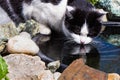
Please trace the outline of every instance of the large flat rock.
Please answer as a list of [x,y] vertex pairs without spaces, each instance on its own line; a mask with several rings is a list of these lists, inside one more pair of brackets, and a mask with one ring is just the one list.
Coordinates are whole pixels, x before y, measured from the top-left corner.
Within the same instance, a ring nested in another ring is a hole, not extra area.
[[73,62],[69,67],[68,65],[68,68],[64,70],[64,71],[58,80],[107,80],[107,74],[106,73],[92,68],[84,64],[83,60],[81,59],[77,59],[77,60]]
[[11,80],[40,80],[36,77],[38,76],[43,72],[45,72],[46,66],[45,68],[45,63],[42,61],[41,60],[38,56],[31,56],[23,54],[13,54],[9,55],[4,57],[4,58],[8,65],[8,69],[9,71],[8,76],[10,79]]

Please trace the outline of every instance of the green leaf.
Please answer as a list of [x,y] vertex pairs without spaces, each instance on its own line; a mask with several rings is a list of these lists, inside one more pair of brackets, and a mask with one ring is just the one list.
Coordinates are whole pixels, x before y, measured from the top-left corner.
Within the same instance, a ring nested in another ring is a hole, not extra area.
[[94,5],[100,0],[86,0],[88,1],[92,4]]
[[8,73],[8,67],[5,61],[2,57],[1,55],[0,58],[0,80],[2,80],[2,78],[5,78],[7,73]]

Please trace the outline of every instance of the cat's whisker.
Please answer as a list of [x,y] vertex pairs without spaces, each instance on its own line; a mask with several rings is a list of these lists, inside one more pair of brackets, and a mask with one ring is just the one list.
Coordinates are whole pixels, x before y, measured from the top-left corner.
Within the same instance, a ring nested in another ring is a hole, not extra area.
[[64,44],[72,43],[76,43],[75,42],[73,39],[68,39]]

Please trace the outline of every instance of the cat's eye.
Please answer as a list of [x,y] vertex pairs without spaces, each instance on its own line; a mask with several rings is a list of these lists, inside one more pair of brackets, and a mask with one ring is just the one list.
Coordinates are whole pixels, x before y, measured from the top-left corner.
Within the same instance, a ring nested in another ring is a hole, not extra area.
[[98,35],[94,32],[90,32],[88,35],[88,36],[93,37],[97,36]]
[[80,35],[80,26],[74,26],[73,30],[74,32],[75,33]]

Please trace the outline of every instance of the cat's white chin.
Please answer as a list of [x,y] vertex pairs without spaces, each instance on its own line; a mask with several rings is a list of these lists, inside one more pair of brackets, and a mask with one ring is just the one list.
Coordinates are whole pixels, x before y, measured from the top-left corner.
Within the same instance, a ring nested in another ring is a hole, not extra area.
[[71,35],[75,42],[79,44],[89,44],[92,40],[92,38],[87,36],[79,35],[72,33]]

